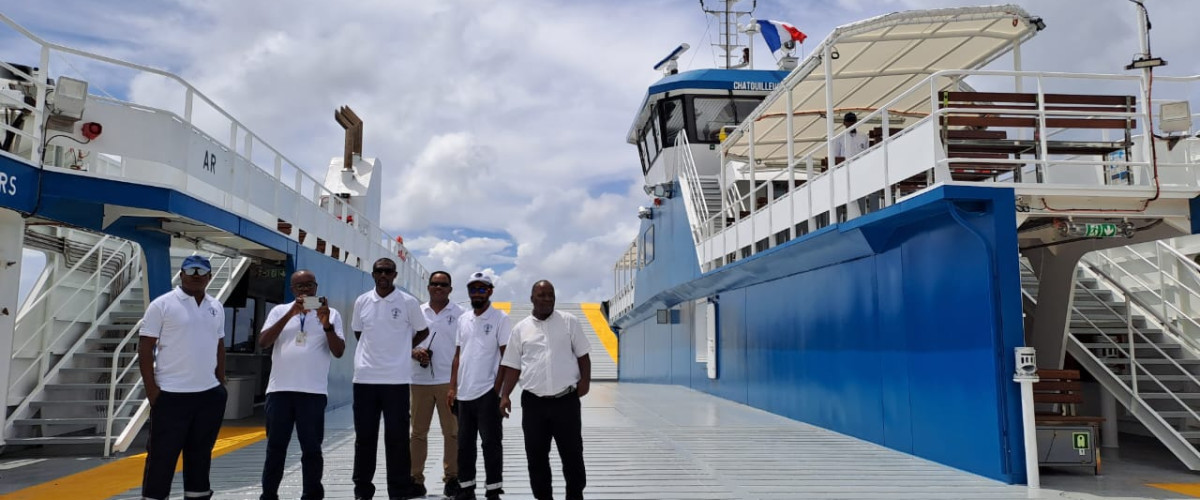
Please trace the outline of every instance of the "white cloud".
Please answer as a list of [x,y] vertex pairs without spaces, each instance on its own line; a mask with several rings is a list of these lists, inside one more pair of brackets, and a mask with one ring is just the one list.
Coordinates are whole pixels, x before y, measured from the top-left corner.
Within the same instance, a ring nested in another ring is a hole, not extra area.
[[[658,79],[650,66],[681,41],[693,45],[683,68],[711,67],[711,51],[701,34],[716,34],[693,2],[559,2],[548,0],[402,2],[375,0],[349,2],[220,0],[170,3],[138,0],[106,5],[82,0],[19,3],[6,12],[51,39],[179,73],[311,174],[321,177],[330,158],[341,155],[342,131],[329,116],[336,106],[348,104],[365,120],[364,152],[385,164],[382,226],[405,239],[428,269],[445,268],[458,278],[481,268],[499,270],[498,300],[525,299],[534,279],[552,279],[562,301],[605,300],[611,293],[611,265],[637,233],[636,207],[647,202],[641,193],[637,153],[623,139],[648,83]],[[1024,51],[1025,68],[1054,71],[1120,72],[1136,50],[1136,19],[1128,2],[1090,0],[1020,1],[1050,27]],[[809,49],[837,25],[902,9],[975,4],[974,0],[809,1],[760,3],[756,17],[791,21],[810,35]],[[1200,73],[1190,49],[1198,41],[1190,22],[1200,14],[1200,1],[1158,0],[1151,2],[1156,52],[1171,61],[1170,74]],[[131,81],[109,74],[94,76],[104,86],[178,111],[183,93],[156,77]],[[228,125],[197,110],[197,118],[216,138],[228,134]],[[629,188],[603,191],[594,187],[625,185]],[[769,57],[759,55],[759,66],[769,65]]]

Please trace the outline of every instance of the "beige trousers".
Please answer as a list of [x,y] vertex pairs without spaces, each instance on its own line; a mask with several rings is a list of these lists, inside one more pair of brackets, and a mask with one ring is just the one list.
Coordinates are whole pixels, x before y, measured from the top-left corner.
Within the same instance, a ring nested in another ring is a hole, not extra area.
[[415,482],[423,484],[425,478],[424,474],[428,445],[428,435],[434,410],[436,408],[444,440],[443,465],[443,482],[457,478],[458,473],[457,468],[457,419],[451,412],[447,400],[450,383],[434,385],[410,385],[411,403],[411,432],[410,449],[412,469],[411,474]]

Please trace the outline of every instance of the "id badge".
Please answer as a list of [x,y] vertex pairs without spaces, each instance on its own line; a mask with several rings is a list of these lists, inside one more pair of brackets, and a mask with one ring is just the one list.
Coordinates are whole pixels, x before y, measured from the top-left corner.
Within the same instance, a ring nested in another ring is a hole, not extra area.
[[307,338],[306,332],[302,331],[296,335],[295,345],[300,346],[304,346],[306,342],[306,336]]

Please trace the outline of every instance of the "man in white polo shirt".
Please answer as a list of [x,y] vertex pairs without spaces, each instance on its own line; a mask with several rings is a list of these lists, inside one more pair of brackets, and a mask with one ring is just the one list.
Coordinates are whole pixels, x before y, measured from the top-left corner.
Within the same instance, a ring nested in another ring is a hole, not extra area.
[[358,343],[355,352],[353,386],[353,410],[356,435],[352,477],[355,498],[372,499],[376,490],[372,480],[375,472],[380,416],[384,418],[385,434],[384,438],[388,495],[392,499],[406,498],[411,490],[409,435],[409,385],[412,380],[412,350],[430,334],[419,303],[414,297],[395,288],[396,263],[388,258],[381,258],[373,264],[374,289],[359,296],[355,302],[351,325]]
[[457,435],[457,421],[451,410],[448,399],[452,365],[460,316],[465,312],[464,308],[449,299],[452,288],[451,275],[445,271],[436,271],[430,274],[427,288],[430,300],[421,306],[431,335],[413,350],[413,358],[419,362],[413,364],[413,382],[411,388],[412,428],[411,445],[413,488],[410,498],[423,498],[428,494],[423,482],[428,448],[428,434],[435,407],[437,412],[443,438],[443,495],[452,498],[458,492]]
[[552,478],[549,459],[551,440],[556,444],[563,466],[567,500],[582,500],[586,481],[581,432],[581,409],[580,398],[589,392],[591,371],[589,342],[584,335],[578,318],[572,314],[555,310],[555,294],[553,284],[543,279],[534,285],[531,294],[532,314],[514,325],[508,349],[503,360],[503,387],[500,405],[503,415],[507,417],[511,409],[510,395],[519,379],[521,386],[522,422],[531,488],[536,500],[552,500]]
[[[259,500],[279,500],[278,489],[283,477],[286,453],[294,427],[301,447],[302,499],[324,499],[322,446],[328,389],[328,374],[332,357],[342,357],[345,347],[342,320],[338,311],[328,306],[327,299],[319,297],[316,276],[309,270],[298,270],[291,276],[291,289],[295,301],[273,307],[263,324],[264,328],[258,342],[261,347],[272,349],[272,360],[266,399],[267,450],[262,475],[262,493]],[[320,305],[314,309],[304,302],[316,298]]]
[[209,480],[211,453],[221,427],[227,395],[224,385],[224,307],[205,291],[211,279],[211,266],[207,258],[197,255],[186,257],[181,266],[181,283],[179,287],[155,299],[147,306],[139,336],[139,367],[151,407],[150,430],[142,493],[143,498],[160,500],[168,498],[177,462],[182,452],[184,496],[190,499],[206,499],[212,496]]
[[459,321],[456,352],[452,367],[451,388],[448,400],[458,402],[459,451],[459,491],[455,500],[470,500],[476,498],[476,435],[481,436],[485,469],[485,494],[487,499],[498,499],[502,493],[503,452],[502,445],[502,420],[499,410],[499,385],[498,370],[510,332],[507,314],[494,308],[490,301],[493,291],[492,278],[483,272],[476,272],[468,279],[467,288],[473,310],[463,314]]

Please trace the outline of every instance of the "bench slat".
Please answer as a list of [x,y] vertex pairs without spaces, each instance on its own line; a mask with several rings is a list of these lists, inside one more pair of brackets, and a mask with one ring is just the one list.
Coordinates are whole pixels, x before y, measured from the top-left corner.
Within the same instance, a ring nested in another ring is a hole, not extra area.
[[[1005,103],[1037,103],[1037,94],[1027,93],[987,92],[970,92],[954,91],[952,92],[943,92],[939,97],[941,102],[982,102],[991,101]],[[1068,104],[1091,105],[1125,106],[1132,107],[1136,101],[1133,96],[1106,95],[1066,94],[1044,94],[1046,104]]]
[[1044,415],[1035,415],[1035,423],[1039,424],[1050,423],[1102,423],[1105,419],[1102,417],[1078,416]]
[[1033,384],[1033,389],[1035,393],[1039,391],[1082,391],[1082,383],[1077,381],[1041,381]]
[[[1037,122],[1036,118],[983,116],[966,116],[952,115],[944,118],[946,124],[952,126],[991,127],[1036,128]],[[1046,126],[1050,128],[1116,129],[1122,129],[1136,127],[1136,120],[1096,118],[1046,118]]]
[[1083,401],[1083,395],[1076,393],[1067,394],[1063,393],[1056,394],[1052,393],[1036,393],[1033,395],[1035,403],[1046,404],[1081,404]]
[[1079,380],[1079,373],[1078,369],[1038,369],[1038,378],[1047,379]]

